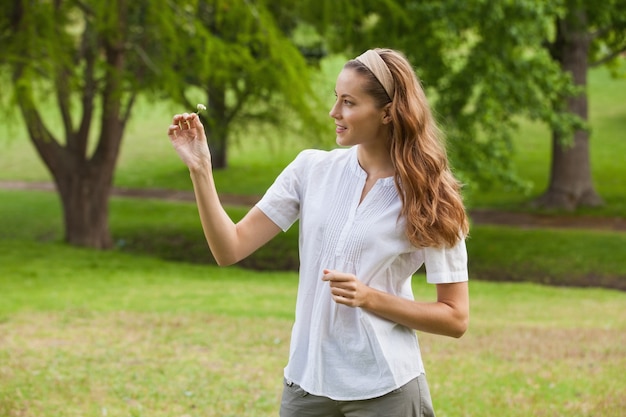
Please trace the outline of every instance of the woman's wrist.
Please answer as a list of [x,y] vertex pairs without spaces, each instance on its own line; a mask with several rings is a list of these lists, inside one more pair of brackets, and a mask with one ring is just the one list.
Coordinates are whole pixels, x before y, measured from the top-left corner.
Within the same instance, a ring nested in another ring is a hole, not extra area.
[[201,160],[189,165],[188,164],[188,168],[191,176],[201,176],[208,173],[212,173],[212,166],[210,160]]

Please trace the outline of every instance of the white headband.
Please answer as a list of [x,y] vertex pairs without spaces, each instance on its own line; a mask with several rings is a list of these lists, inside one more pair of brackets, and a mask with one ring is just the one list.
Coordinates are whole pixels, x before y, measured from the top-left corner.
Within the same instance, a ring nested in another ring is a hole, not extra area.
[[355,59],[364,64],[369,69],[384,88],[390,99],[393,99],[395,89],[394,82],[391,72],[385,62],[375,50],[369,49]]

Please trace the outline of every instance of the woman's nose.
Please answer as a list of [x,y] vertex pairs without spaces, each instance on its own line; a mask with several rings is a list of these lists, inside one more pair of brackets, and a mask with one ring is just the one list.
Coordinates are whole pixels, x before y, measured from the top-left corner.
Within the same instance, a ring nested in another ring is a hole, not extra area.
[[339,113],[337,109],[337,103],[335,103],[331,108],[329,112],[329,116],[334,119],[338,119],[340,117]]

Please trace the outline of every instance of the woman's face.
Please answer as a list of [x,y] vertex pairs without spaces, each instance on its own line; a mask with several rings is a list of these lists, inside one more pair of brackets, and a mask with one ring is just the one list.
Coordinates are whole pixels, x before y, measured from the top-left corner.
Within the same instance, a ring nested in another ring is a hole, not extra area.
[[337,99],[329,114],[335,121],[337,138],[336,143],[341,146],[351,146],[359,144],[366,145],[381,145],[386,143],[385,139],[388,131],[386,125],[386,110],[376,107],[373,97],[364,91],[365,78],[352,69],[343,69],[337,78],[335,92]]

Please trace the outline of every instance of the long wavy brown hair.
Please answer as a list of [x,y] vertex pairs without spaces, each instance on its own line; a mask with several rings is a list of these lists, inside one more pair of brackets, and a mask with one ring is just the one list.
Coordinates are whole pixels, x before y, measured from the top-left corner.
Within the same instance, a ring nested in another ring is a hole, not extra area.
[[367,67],[357,60],[349,60],[344,67],[355,70],[366,78],[365,89],[375,100],[380,109],[391,102],[388,114],[391,118],[389,133],[389,149],[395,169],[395,181],[402,203],[401,215],[406,219],[407,227],[406,234],[411,243],[418,247],[452,247],[469,233],[469,225],[461,194],[461,185],[451,171],[442,134],[435,121],[423,89],[410,63],[402,53],[389,49],[375,49],[390,69],[395,85],[394,97],[389,97],[381,84]]

